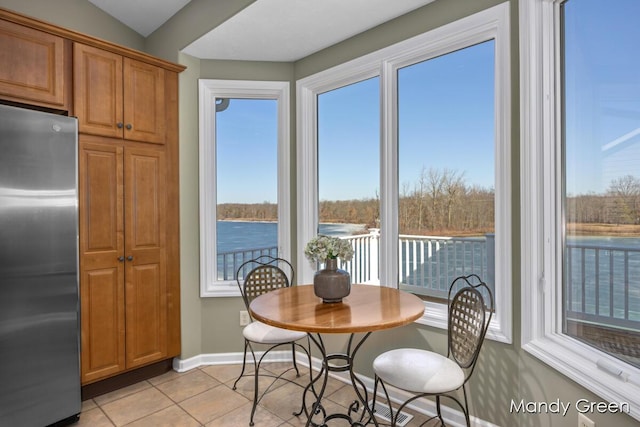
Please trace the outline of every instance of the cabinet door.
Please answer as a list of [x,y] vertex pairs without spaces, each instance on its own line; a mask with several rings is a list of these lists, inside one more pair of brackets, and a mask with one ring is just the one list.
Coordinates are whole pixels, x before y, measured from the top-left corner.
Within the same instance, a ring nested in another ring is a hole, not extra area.
[[124,57],[124,110],[125,124],[124,137],[127,139],[145,142],[162,144],[165,140],[165,122],[166,118],[164,97],[165,79],[165,71],[161,68]]
[[125,147],[125,246],[126,266],[125,277],[126,299],[126,352],[127,368],[135,367],[165,358],[167,353],[167,305],[166,272],[166,228],[165,183],[166,171],[164,150],[149,148],[133,148]]
[[9,22],[0,20],[0,85],[0,95],[5,98],[31,103],[44,104],[60,109],[66,109],[65,102],[65,41],[60,37]]
[[100,144],[100,138],[82,136],[79,153],[80,268],[81,330],[81,370],[83,383],[91,382],[117,373],[125,369],[124,257],[123,200],[123,148],[107,142]]
[[79,132],[110,137],[123,138],[123,58],[119,55],[75,42],[74,47],[74,107],[78,122]]

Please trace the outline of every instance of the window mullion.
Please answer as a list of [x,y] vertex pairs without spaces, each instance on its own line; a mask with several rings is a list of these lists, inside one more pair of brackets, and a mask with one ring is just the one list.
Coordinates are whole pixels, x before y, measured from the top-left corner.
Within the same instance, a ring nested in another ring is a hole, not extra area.
[[[398,121],[397,68],[388,61],[383,61],[381,65],[381,94],[380,98],[381,124],[381,140],[380,144],[381,154],[380,174],[381,202],[381,260],[399,260],[398,237]],[[398,262],[382,262],[380,266],[380,274],[381,284],[385,286],[397,287],[398,277]]]

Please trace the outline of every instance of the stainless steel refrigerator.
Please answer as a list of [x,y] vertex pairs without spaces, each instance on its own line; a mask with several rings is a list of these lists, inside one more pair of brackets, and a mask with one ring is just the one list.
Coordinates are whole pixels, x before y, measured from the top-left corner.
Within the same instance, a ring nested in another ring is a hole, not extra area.
[[81,408],[79,361],[78,225],[77,204],[77,121],[73,118],[8,106],[0,105],[0,427],[41,427],[56,423],[64,424],[76,420]]

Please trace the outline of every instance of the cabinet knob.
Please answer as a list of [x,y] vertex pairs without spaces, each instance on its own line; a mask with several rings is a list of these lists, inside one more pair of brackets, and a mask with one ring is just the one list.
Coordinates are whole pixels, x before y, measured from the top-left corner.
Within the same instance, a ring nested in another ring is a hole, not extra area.
[[127,256],[127,260],[130,261],[134,260],[133,259],[133,257],[134,256],[131,255]]
[[132,125],[131,124],[127,124],[126,127],[127,130],[131,130],[132,129]]
[[118,122],[117,124],[117,128],[121,129],[123,128],[123,124],[122,122]]
[[121,262],[125,261],[124,260],[124,256],[120,256],[119,258],[118,256],[118,261]]

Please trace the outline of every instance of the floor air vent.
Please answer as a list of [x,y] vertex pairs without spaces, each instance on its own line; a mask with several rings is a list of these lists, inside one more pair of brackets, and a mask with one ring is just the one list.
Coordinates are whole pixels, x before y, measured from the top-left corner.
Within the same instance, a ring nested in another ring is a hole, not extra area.
[[[387,404],[379,401],[376,401],[374,409],[375,416],[384,421],[391,422],[391,415],[390,410]],[[397,419],[397,426],[402,427],[406,426],[413,417],[414,416],[401,411]],[[373,401],[369,401],[370,408],[373,404]]]

